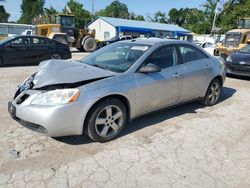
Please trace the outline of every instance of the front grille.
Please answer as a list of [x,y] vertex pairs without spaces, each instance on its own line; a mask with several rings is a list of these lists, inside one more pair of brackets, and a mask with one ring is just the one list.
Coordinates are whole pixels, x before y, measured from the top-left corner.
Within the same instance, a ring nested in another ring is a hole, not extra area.
[[29,98],[29,95],[27,94],[22,95],[17,101],[16,104],[20,105],[21,104],[27,99]]
[[247,68],[243,66],[239,66],[227,65],[228,73],[231,73],[234,74],[232,73],[245,75],[250,75],[250,68]]
[[246,65],[239,65],[231,64],[227,64],[227,67],[230,69],[238,71],[243,71],[250,72],[250,66]]
[[226,42],[225,41],[224,46],[228,48],[231,47],[235,47],[233,48],[239,47],[239,44],[234,42]]
[[235,70],[229,69],[229,73],[236,73],[240,74],[249,75],[250,77],[250,71],[242,70]]

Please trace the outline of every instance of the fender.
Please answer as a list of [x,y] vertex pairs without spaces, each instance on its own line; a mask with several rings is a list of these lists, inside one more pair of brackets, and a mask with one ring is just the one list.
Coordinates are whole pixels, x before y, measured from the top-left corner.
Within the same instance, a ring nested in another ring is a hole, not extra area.
[[82,45],[84,45],[86,40],[86,39],[90,38],[90,36],[86,36],[82,39],[81,44]]

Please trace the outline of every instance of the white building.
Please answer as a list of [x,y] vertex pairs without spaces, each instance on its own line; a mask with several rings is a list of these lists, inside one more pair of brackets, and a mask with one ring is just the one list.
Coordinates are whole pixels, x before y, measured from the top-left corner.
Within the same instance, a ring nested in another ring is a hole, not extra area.
[[140,21],[123,19],[117,18],[103,17],[99,17],[96,19],[88,25],[88,29],[91,30],[95,30],[95,37],[96,39],[101,41],[108,40],[116,36],[129,35],[136,37],[149,37],[170,38],[176,38],[187,37],[191,36],[191,32],[178,26],[173,24],[165,24],[152,22]]

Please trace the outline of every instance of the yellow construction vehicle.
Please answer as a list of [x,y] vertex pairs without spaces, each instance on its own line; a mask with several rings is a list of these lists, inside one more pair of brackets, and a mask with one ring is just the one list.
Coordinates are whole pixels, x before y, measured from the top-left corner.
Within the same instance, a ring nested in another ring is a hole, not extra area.
[[63,43],[67,44],[68,42],[68,37],[66,33],[62,33],[61,30],[61,26],[58,24],[39,24],[41,25],[36,25],[36,35],[42,36],[56,40],[62,43]]
[[244,47],[249,43],[250,39],[250,18],[240,18],[238,22],[238,29],[234,29],[227,32],[224,40],[222,43],[218,43],[216,48],[215,50],[215,54],[218,55],[219,55],[225,59],[227,56],[234,52],[238,51]]
[[36,20],[36,23],[39,22],[42,24],[36,24],[37,30],[37,35],[45,36],[49,38],[57,40],[64,43],[66,42],[70,44],[70,46],[76,47],[78,50],[82,51],[91,52],[96,50],[98,46],[97,42],[94,38],[94,30],[90,33],[84,29],[77,29],[75,26],[75,16],[71,15],[63,14],[58,14],[51,18],[51,16],[48,22],[46,19]]

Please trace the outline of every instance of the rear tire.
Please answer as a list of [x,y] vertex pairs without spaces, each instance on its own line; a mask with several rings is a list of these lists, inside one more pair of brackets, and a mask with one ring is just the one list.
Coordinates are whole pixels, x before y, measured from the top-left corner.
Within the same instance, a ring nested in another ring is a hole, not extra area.
[[202,99],[202,104],[206,106],[212,106],[216,104],[217,103],[220,96],[222,87],[221,83],[218,79],[214,79],[211,83],[208,88],[205,96],[203,100]]
[[87,118],[86,117],[85,132],[93,141],[100,142],[106,142],[111,140],[115,138],[121,131],[127,122],[127,110],[125,106],[122,102],[117,99],[106,99],[96,104],[90,112]]

